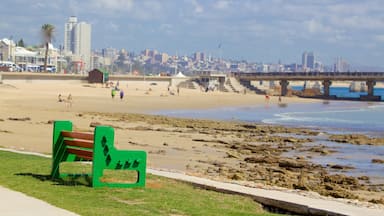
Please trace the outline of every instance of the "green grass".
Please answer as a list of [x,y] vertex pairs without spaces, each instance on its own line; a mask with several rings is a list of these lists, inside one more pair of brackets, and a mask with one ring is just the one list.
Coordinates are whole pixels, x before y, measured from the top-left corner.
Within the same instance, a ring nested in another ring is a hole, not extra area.
[[198,215],[273,215],[262,210],[261,206],[250,198],[236,195],[230,195],[196,188],[189,184],[165,178],[147,174],[147,184],[145,188],[126,189],[106,188],[99,188],[95,189],[85,185],[86,181],[77,180],[56,181],[52,181],[49,176],[51,165],[51,160],[47,158],[0,151],[0,184],[6,187],[26,194],[48,202],[54,205],[82,215]]

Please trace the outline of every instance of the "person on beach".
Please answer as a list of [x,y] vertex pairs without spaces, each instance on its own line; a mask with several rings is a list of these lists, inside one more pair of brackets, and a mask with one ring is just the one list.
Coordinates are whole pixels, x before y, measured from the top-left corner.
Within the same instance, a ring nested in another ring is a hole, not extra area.
[[67,98],[66,103],[67,107],[72,107],[72,96],[70,93]]
[[179,97],[180,90],[178,86],[177,88],[177,93]]
[[124,92],[121,88],[120,93],[120,99],[122,100],[124,96]]
[[269,102],[270,96],[269,95],[265,95],[265,98],[266,102]]
[[278,102],[281,103],[282,101],[281,96],[278,97]]
[[58,97],[58,102],[63,102],[63,100],[61,94],[59,94]]
[[111,91],[111,95],[112,99],[114,99],[116,92],[117,91],[113,88]]

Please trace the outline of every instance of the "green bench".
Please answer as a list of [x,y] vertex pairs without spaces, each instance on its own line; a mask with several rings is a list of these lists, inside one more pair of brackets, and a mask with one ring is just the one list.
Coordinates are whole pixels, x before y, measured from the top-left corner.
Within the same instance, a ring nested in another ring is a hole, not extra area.
[[[146,151],[117,150],[114,146],[114,128],[107,126],[96,126],[93,133],[72,132],[72,122],[68,121],[55,121],[53,129],[53,148],[51,177],[54,179],[59,179],[66,176],[75,176],[80,174],[66,173],[60,173],[60,163],[63,162],[88,161],[92,161],[92,173],[87,175],[92,175],[92,187],[99,187],[103,186],[116,187],[144,187],[146,178]],[[109,182],[101,181],[104,169],[115,170],[132,170],[137,172],[137,181],[132,183],[118,182]]]

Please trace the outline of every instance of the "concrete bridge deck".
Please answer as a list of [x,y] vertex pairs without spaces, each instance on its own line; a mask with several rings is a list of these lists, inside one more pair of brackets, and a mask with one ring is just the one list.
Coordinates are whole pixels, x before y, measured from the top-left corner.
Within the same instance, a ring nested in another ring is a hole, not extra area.
[[254,72],[250,73],[240,72],[234,72],[230,74],[239,80],[248,81],[246,82],[254,81],[258,81],[262,80],[264,81],[279,80],[281,87],[281,95],[284,96],[287,94],[288,90],[289,81],[322,81],[324,89],[324,96],[329,98],[330,86],[332,85],[332,81],[355,81],[366,82],[368,89],[368,96],[362,96],[364,100],[381,100],[381,96],[374,96],[374,87],[376,84],[376,82],[384,82],[384,72],[270,72],[266,73],[262,72]]
[[370,80],[379,81],[384,81],[384,72],[270,72],[266,73],[262,72],[254,72],[250,73],[240,72],[234,72],[230,74],[238,79],[247,80],[262,80],[266,81],[273,80],[309,81],[321,81],[325,80],[340,81],[366,81]]

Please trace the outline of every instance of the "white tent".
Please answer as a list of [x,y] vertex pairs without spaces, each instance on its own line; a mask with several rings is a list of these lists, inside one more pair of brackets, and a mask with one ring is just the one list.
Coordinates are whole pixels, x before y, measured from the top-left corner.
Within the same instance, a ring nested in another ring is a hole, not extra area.
[[179,71],[175,76],[174,74],[174,77],[178,77],[182,78],[186,77],[183,73]]

